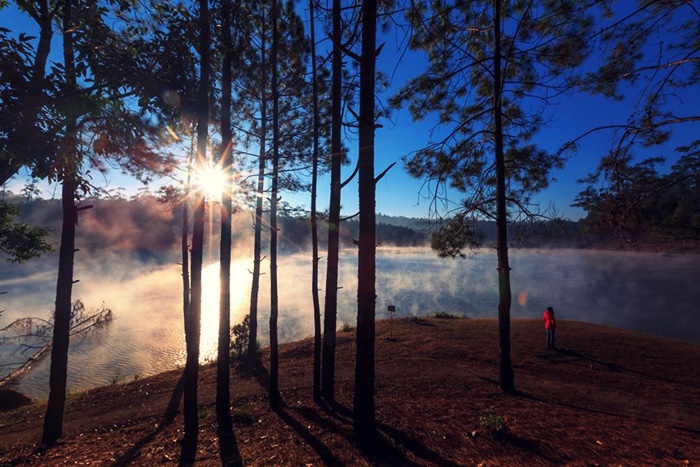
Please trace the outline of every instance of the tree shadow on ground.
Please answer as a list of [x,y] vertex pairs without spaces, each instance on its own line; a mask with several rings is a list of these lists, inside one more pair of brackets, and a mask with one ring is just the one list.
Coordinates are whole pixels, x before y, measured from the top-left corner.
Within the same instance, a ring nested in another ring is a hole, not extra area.
[[[310,426],[315,426],[326,432],[331,432],[343,437],[351,444],[358,447],[369,462],[373,465],[398,465],[410,467],[419,465],[408,460],[402,452],[380,435],[370,440],[360,440],[354,436],[351,413],[348,408],[336,402],[329,404],[323,403],[318,404],[328,417],[319,416],[319,412],[313,409],[303,407],[290,409],[309,422]],[[343,465],[330,451],[327,447],[312,435],[292,415],[287,415],[290,419],[281,417],[292,427],[314,448],[321,457],[326,465]],[[321,445],[326,452],[321,452],[317,445]]]
[[246,355],[242,357],[239,357],[236,367],[236,373],[243,377],[254,377],[264,389],[269,392],[270,384],[270,376],[259,355],[252,356]]
[[340,403],[336,401],[328,402],[322,400],[316,404],[328,415],[332,417],[341,423],[346,424],[352,426],[353,421],[352,418],[352,413],[350,409]]
[[584,353],[585,352],[570,349],[558,348],[555,350],[556,354],[541,355],[537,357],[556,363],[560,361],[557,357],[559,356],[570,357],[577,360],[586,361],[592,364],[597,364],[602,366],[613,372],[627,372],[669,383],[677,384],[696,389],[700,388],[699,386],[678,381],[668,378],[644,372],[637,370],[633,370],[619,365],[613,362],[608,362],[591,356]]
[[[456,467],[460,464],[458,464],[446,459],[430,449],[419,441],[409,436],[404,432],[385,424],[378,423],[377,426],[380,433],[393,440],[395,445],[401,446],[405,450],[411,451],[418,458],[446,467]],[[391,458],[384,458],[385,452],[381,450],[387,445],[391,447],[387,454],[399,455],[401,459],[398,458],[394,460],[404,459],[404,462],[409,462],[401,452],[393,445],[384,440],[380,437],[379,446],[378,444],[380,456],[372,460],[388,463],[388,465],[398,465],[393,463]],[[419,465],[414,463],[402,463],[399,465]]]
[[116,460],[113,465],[126,465],[131,464],[142,448],[152,441],[173,422],[178,412],[179,405],[183,394],[184,386],[184,372],[177,383],[172,393],[165,412],[159,421],[156,429],[151,433],[137,442],[125,453]]
[[[322,460],[324,465],[335,466],[339,466],[343,465],[338,458],[334,456],[331,450],[321,441],[316,437],[301,423],[292,415],[287,407],[282,407],[275,412],[284,422],[294,430],[315,450]],[[316,426],[333,431],[337,431],[334,426],[319,418],[315,417],[318,421]]]
[[418,464],[406,458],[405,452],[409,451],[419,458],[444,466],[454,466],[458,465],[442,457],[418,441],[408,436],[403,432],[388,425],[379,423],[377,436],[367,441],[360,442],[353,434],[353,419],[352,411],[347,407],[335,401],[331,403],[318,403],[322,409],[331,419],[319,417],[318,412],[311,409],[301,408],[296,410],[311,423],[324,430],[334,432],[345,437],[351,443],[358,446],[370,462],[374,465],[391,465],[414,466]]
[[226,467],[241,466],[243,465],[242,459],[238,447],[237,441],[233,432],[232,418],[228,410],[224,413],[217,413],[217,435],[219,443],[219,453],[222,465]]
[[[403,467],[416,467],[421,465],[406,458],[405,454],[387,439],[383,433],[379,433],[371,439],[357,443],[360,449],[372,465],[380,465],[395,466],[399,465]],[[446,463],[441,463],[438,465],[449,466],[454,466],[458,465],[446,461]]]
[[416,317],[413,317],[409,318],[411,323],[418,325],[430,327],[437,327],[437,325],[426,320],[426,319]]
[[556,456],[552,456],[550,453],[546,452],[542,443],[535,440],[527,439],[509,431],[492,435],[500,442],[509,446],[516,447],[524,451],[534,455],[544,460],[549,464],[564,464],[571,461],[573,459],[562,459]]
[[[514,395],[532,400],[546,404],[555,404],[560,406],[595,414],[598,414],[626,419],[630,419],[632,418],[652,423],[659,423],[659,420],[655,420],[652,418],[648,418],[640,416],[632,416],[628,414],[612,412],[612,411],[598,409],[561,401],[555,401],[519,391]],[[700,430],[685,426],[677,425],[668,425],[673,428],[691,433],[700,434]]]

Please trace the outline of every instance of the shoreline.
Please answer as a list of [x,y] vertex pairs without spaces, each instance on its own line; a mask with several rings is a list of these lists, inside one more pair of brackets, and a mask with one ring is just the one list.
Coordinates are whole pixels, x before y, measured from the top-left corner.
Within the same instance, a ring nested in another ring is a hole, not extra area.
[[[694,346],[700,348],[700,343],[692,342],[687,340],[668,338],[641,331],[608,325],[577,320],[558,319],[559,330],[568,323],[574,326],[592,326],[625,335],[629,333],[649,339],[657,339],[671,343]],[[171,368],[151,374],[135,376],[133,380],[127,380],[126,376],[112,383],[71,389],[69,392],[78,394],[120,384],[126,384],[140,380],[158,377],[165,374],[180,370],[185,367],[177,365]],[[487,317],[474,317],[446,314],[439,316],[434,315],[394,317],[394,322],[405,320],[416,322],[427,320],[477,320],[497,324],[497,318]],[[14,398],[24,398],[28,401],[41,403],[46,401],[48,394],[44,397],[34,397],[21,391],[21,383],[9,381],[0,385],[0,392],[5,391]],[[511,326],[526,322],[539,321],[532,318],[519,317],[511,319]],[[282,345],[297,345],[302,342],[309,340],[311,336],[299,340],[279,343]],[[215,365],[215,361],[200,361],[200,368]],[[391,323],[388,318],[376,319],[376,323]],[[261,352],[269,352],[269,347],[262,347]],[[48,358],[44,355],[41,359],[48,365]],[[20,378],[30,371],[25,369]]]

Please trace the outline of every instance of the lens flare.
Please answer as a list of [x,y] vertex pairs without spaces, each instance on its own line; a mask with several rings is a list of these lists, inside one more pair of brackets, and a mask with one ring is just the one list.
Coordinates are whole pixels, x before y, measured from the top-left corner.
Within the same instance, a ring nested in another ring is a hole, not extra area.
[[194,176],[194,186],[203,191],[206,198],[211,201],[220,200],[223,193],[227,186],[226,176],[222,170],[217,166],[210,163],[207,163],[204,167],[196,172]]
[[527,300],[528,296],[527,292],[520,292],[518,295],[517,299],[517,303],[522,307],[523,307],[527,304]]

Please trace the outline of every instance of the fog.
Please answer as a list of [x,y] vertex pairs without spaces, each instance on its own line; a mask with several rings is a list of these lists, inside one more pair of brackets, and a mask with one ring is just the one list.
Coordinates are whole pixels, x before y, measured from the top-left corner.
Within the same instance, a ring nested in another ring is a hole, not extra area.
[[[696,255],[665,255],[654,253],[602,252],[578,250],[511,250],[512,318],[539,318],[545,306],[553,306],[560,320],[576,320],[610,325],[700,344],[700,314],[696,311],[700,298],[700,289],[694,284],[700,275],[700,258]],[[114,380],[127,381],[184,365],[181,277],[176,255],[167,263],[144,263],[135,256],[111,253],[77,258],[73,299],[81,299],[89,310],[105,304],[117,317],[107,329],[71,342],[68,385],[70,390],[105,385]],[[465,259],[440,259],[427,248],[380,248],[377,259],[377,318],[388,318],[387,305],[396,305],[396,317],[432,314],[439,311],[470,317],[495,317],[498,300],[495,251],[482,249]],[[0,297],[0,309],[7,310],[0,318],[0,327],[18,316],[48,317],[54,301],[57,260],[54,255],[21,267],[4,264],[0,269],[0,290],[9,292]],[[313,335],[310,276],[311,270],[310,253],[281,256],[279,267],[279,335],[282,343]],[[211,262],[203,271],[204,289],[202,328],[202,361],[214,359],[218,321],[218,264]],[[338,324],[355,324],[356,304],[356,250],[345,250],[341,254]],[[235,255],[232,267],[232,323],[240,322],[249,310],[252,258]],[[21,380],[17,389],[37,398],[47,396],[48,357]],[[260,340],[264,346],[268,340],[269,298],[269,262],[263,262],[259,312]],[[23,357],[7,346],[0,347],[0,364],[22,361]],[[321,303],[323,303],[325,258],[321,259]],[[13,368],[0,367],[4,376]]]

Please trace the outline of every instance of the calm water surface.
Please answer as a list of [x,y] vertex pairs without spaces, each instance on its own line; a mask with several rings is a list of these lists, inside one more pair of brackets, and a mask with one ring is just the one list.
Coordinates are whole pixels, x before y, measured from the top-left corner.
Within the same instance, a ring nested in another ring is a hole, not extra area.
[[[569,319],[610,325],[700,344],[700,289],[695,285],[700,273],[700,257],[696,255],[665,255],[654,253],[599,252],[576,250],[511,250],[513,303],[512,318],[539,317],[546,306],[554,306],[559,319]],[[76,262],[76,283],[73,297],[82,299],[90,310],[104,303],[115,312],[116,319],[108,328],[95,334],[71,341],[68,389],[74,390],[110,384],[113,379],[124,381],[184,365],[185,360],[180,269],[177,265],[148,265],[116,254]],[[497,300],[496,258],[493,250],[483,250],[466,259],[439,259],[428,249],[379,249],[377,261],[377,318],[388,317],[387,305],[397,306],[397,317],[430,314],[440,311],[473,317],[495,317]],[[45,260],[22,267],[3,265],[0,271],[0,290],[9,292],[0,297],[0,328],[18,316],[47,317],[53,307],[56,262]],[[279,265],[280,299],[279,337],[282,342],[310,336],[313,330],[310,290],[310,255],[298,254],[282,258]],[[218,317],[218,264],[205,267],[202,330],[202,361],[215,358]],[[354,251],[345,251],[341,258],[338,322],[354,324],[356,309],[356,260]],[[239,322],[248,313],[252,260],[242,259],[233,262],[232,323]],[[16,389],[38,398],[47,397],[48,357],[22,379]],[[267,342],[269,311],[268,274],[264,274],[262,283],[259,320],[262,344]],[[25,356],[3,345],[0,349],[0,365],[23,361]],[[10,373],[12,366],[1,366],[0,374]]]

